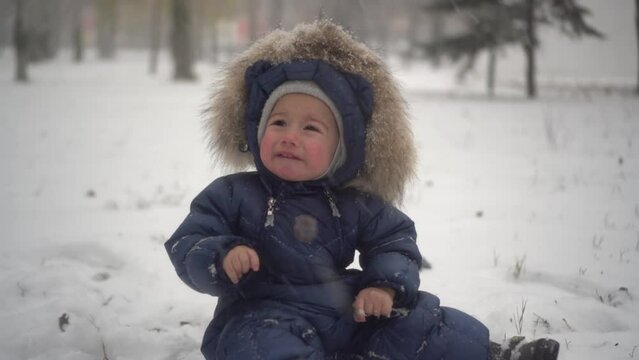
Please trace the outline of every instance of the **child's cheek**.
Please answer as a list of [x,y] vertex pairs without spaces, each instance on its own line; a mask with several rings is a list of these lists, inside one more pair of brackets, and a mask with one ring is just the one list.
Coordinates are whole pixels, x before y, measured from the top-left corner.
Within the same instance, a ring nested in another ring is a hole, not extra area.
[[269,158],[270,151],[269,150],[271,141],[269,136],[265,135],[262,140],[259,147],[260,160],[265,164],[268,162]]

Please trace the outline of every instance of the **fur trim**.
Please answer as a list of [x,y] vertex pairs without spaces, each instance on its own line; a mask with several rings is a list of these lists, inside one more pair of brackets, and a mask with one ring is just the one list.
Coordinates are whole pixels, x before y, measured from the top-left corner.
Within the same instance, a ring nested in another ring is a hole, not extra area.
[[348,185],[376,194],[392,204],[401,202],[405,185],[415,176],[416,153],[406,105],[394,80],[383,62],[371,49],[353,39],[345,30],[329,21],[324,20],[296,26],[291,32],[276,30],[257,41],[248,49],[225,67],[215,86],[205,125],[209,141],[209,146],[218,162],[235,170],[245,169],[254,165],[251,153],[239,151],[245,146],[244,114],[247,98],[244,79],[246,69],[259,60],[265,60],[275,65],[301,59],[316,59],[324,61],[340,71],[359,75],[368,80],[374,90],[374,99],[372,117],[367,127],[365,161],[358,175]]

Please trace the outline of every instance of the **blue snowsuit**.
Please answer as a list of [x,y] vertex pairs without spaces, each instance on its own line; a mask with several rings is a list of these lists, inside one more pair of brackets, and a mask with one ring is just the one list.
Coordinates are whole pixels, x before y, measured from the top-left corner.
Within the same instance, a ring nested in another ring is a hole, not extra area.
[[[192,201],[190,213],[165,245],[180,278],[194,290],[220,297],[214,316],[204,336],[202,350],[206,359],[406,359],[435,360],[488,359],[488,331],[479,321],[455,309],[440,307],[438,297],[419,290],[419,265],[422,259],[417,246],[414,224],[406,215],[377,196],[343,185],[355,176],[365,158],[366,122],[371,113],[373,92],[366,80],[356,75],[339,72],[322,61],[314,60],[273,65],[260,61],[247,70],[245,79],[248,92],[248,108],[246,112],[246,131],[249,150],[253,152],[257,171],[234,174],[216,179]],[[271,91],[287,80],[313,80],[334,102],[343,117],[343,139],[347,148],[347,161],[332,176],[307,182],[286,182],[271,174],[260,161],[256,131],[262,108]],[[360,325],[353,320],[352,303],[359,290],[372,286],[393,288],[396,292],[391,318],[370,318]],[[229,250],[238,245],[250,246],[258,253],[261,266],[259,272],[250,272],[233,285],[222,269],[222,261]],[[353,262],[357,249],[362,270],[345,269]]]

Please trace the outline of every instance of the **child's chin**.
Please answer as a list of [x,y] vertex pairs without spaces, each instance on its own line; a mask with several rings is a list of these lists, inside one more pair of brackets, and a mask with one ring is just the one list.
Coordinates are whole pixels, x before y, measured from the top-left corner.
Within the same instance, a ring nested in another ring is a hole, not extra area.
[[308,180],[303,177],[286,174],[275,174],[281,179],[287,181],[303,181]]
[[276,171],[273,173],[281,179],[287,181],[306,181],[311,179],[307,176],[305,176],[305,175],[295,171],[285,170],[278,170],[280,171]]

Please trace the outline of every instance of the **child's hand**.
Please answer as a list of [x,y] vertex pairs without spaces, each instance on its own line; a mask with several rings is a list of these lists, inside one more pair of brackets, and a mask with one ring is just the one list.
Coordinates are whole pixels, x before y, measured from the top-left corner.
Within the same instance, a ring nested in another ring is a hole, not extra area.
[[231,249],[227,254],[223,260],[223,269],[233,284],[237,284],[243,275],[252,270],[256,272],[259,271],[260,262],[256,251],[249,247],[243,245],[239,245]]
[[374,316],[378,317],[383,316],[389,317],[392,309],[393,301],[395,294],[395,290],[385,287],[370,287],[361,290],[355,299],[353,304],[354,314],[354,320],[357,322],[366,322],[366,316]]

